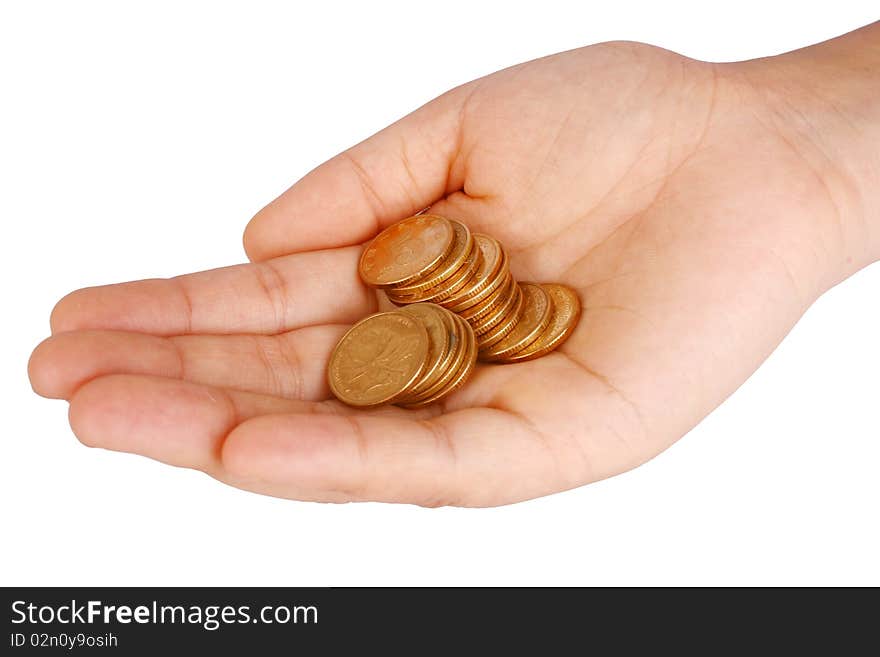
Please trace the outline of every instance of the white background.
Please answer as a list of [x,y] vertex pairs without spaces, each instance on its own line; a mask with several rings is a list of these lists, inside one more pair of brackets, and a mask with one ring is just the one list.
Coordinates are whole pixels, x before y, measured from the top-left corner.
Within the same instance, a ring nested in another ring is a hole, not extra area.
[[588,487],[521,504],[488,510],[437,509],[372,504],[324,505],[270,499],[228,488],[197,472],[175,469],[139,457],[83,448],[68,429],[65,402],[42,400],[30,391],[25,368],[30,351],[48,332],[48,313],[59,296],[81,286],[194,271],[245,260],[239,236],[251,214],[310,168],[456,84],[537,56],[609,39],[643,40],[701,59],[729,60],[774,54],[838,35],[879,18],[876,2],[568,2],[444,2],[426,3],[4,2],[0,11],[0,211],[4,240],[0,277],[5,305],[0,382],[4,424],[0,449],[0,584],[190,585],[543,584],[620,585],[685,584],[880,584],[878,368],[880,364],[880,265],[867,269],[821,298],[763,367],[727,402],[673,448],[635,471]]

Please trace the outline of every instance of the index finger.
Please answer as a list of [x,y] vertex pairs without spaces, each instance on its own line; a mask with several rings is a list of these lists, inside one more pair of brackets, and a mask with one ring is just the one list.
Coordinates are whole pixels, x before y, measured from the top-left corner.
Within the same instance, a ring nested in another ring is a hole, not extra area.
[[453,165],[459,148],[461,110],[470,91],[469,84],[446,93],[362,142],[332,158],[312,171],[264,208],[249,222],[244,235],[245,250],[252,261],[261,261],[287,253],[357,244],[365,241],[389,223],[416,213],[461,186],[463,178]]

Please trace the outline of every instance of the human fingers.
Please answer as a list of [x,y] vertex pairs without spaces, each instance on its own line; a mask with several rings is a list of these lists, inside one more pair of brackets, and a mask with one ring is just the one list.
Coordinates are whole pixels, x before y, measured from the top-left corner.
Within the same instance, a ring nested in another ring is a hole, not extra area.
[[165,337],[123,331],[93,330],[66,332],[50,337],[38,346],[31,357],[28,369],[32,386],[37,393],[50,398],[69,399],[80,386],[95,378],[112,374],[142,374],[181,379],[187,381],[292,399],[321,400],[330,396],[326,380],[326,364],[334,346],[349,325],[323,325],[298,329],[276,335],[192,335]]
[[446,93],[381,131],[316,168],[264,208],[249,222],[244,235],[244,246],[251,260],[260,261],[288,253],[356,244],[366,240],[387,224],[415,213],[463,185],[463,171],[456,161],[460,143],[462,111],[475,85],[471,83]]
[[54,308],[50,321],[53,333],[86,329],[113,329],[167,335],[202,333],[224,334],[245,333],[273,334],[308,325],[352,322],[375,309],[376,295],[360,281],[357,272],[358,246],[289,255],[260,263],[238,265],[166,279],[153,279],[81,289],[66,295]]
[[[222,444],[228,434],[240,423],[267,413],[346,414],[354,411],[335,401],[317,402],[284,399],[160,377],[137,375],[110,375],[95,379],[82,386],[71,396],[69,414],[70,425],[79,440],[89,446],[140,454],[172,465],[202,470],[214,476],[224,475],[221,460]],[[379,413],[410,413],[415,417],[427,417],[432,411],[412,412],[396,408],[380,409]]]

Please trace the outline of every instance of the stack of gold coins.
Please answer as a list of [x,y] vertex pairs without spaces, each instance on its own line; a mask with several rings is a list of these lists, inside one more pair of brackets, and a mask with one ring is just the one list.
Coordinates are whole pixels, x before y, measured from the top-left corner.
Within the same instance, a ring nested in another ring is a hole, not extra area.
[[476,337],[479,359],[486,362],[511,363],[539,357],[560,346],[574,329],[580,314],[580,301],[572,289],[560,284],[519,283],[511,275],[508,256],[500,243],[490,236],[472,232],[461,222],[430,214],[420,214],[393,224],[376,236],[363,252],[359,266],[360,277],[369,285],[383,289],[390,300],[398,306],[428,302],[440,305],[456,314],[472,328]]
[[391,403],[410,408],[416,408],[438,401],[457,389],[470,377],[477,359],[476,337],[468,324],[454,314],[436,304],[418,303],[396,311],[376,313],[358,322],[341,338],[332,355],[328,367],[328,379],[331,390],[337,398],[352,406],[368,407]]

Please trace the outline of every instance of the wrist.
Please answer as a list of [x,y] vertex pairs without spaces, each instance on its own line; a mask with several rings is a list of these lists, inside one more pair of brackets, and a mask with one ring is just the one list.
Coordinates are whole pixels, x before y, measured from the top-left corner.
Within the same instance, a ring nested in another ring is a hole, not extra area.
[[831,273],[832,285],[880,258],[880,22],[833,40],[778,56],[732,64],[732,73],[750,86],[758,98],[758,106],[789,146],[815,175],[815,184],[824,188],[830,202],[827,225],[823,227],[827,240],[839,243],[839,270]]

